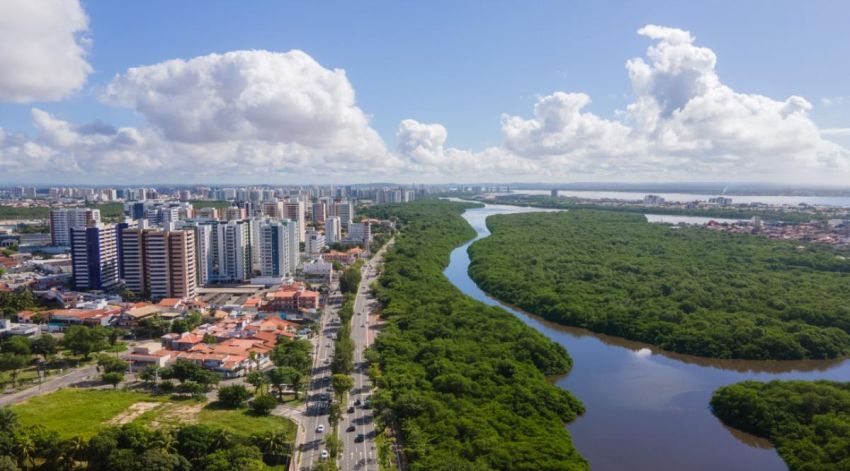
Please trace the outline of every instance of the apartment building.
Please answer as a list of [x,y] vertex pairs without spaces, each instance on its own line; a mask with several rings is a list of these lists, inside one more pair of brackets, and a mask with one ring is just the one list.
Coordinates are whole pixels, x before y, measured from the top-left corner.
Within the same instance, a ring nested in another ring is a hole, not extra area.
[[125,229],[122,233],[122,255],[125,287],[134,292],[147,294],[154,300],[165,298],[192,298],[196,296],[197,284],[195,234],[193,230],[166,231],[139,229]]
[[116,225],[99,225],[94,227],[71,227],[69,233],[71,250],[73,278],[77,290],[107,290],[116,286],[119,282],[119,264]]
[[311,216],[313,222],[318,223],[324,223],[327,217],[327,204],[323,202],[312,203]]
[[236,282],[249,279],[252,272],[252,252],[250,221],[231,221],[225,222],[210,221],[201,223],[195,226],[198,261],[198,276],[200,284]]
[[341,239],[341,225],[340,218],[336,216],[328,217],[325,222],[325,241],[327,245],[330,245],[340,241]]
[[299,260],[299,242],[296,222],[287,219],[280,221],[265,221],[259,224],[260,258],[260,269],[262,277],[279,277],[295,273]]
[[354,204],[350,201],[342,201],[334,204],[334,215],[340,219],[342,229],[348,229],[348,225],[353,221],[354,213]]
[[71,244],[71,238],[70,229],[74,227],[91,227],[95,226],[101,222],[100,209],[80,208],[64,208],[52,210],[50,214],[50,223],[51,241],[52,245],[57,246],[69,247]]
[[306,252],[312,256],[316,256],[321,254],[326,245],[326,240],[325,236],[321,233],[315,230],[311,230],[307,231],[306,238],[305,248]]
[[294,221],[297,225],[298,242],[306,242],[306,205],[304,201],[297,200],[299,201],[292,201],[284,202],[284,218]]
[[369,222],[364,222],[360,223],[350,223],[348,227],[348,240],[357,241],[363,243],[365,247],[370,243],[372,238],[371,233],[371,226]]

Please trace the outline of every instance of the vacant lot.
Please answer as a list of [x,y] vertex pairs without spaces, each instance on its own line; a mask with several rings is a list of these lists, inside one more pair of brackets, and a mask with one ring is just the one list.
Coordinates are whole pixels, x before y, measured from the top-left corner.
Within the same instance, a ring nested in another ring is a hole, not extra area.
[[185,424],[196,423],[218,427],[239,435],[248,435],[275,431],[294,438],[295,425],[287,419],[273,416],[255,416],[247,409],[221,409],[214,403],[203,403],[190,400],[175,401],[165,396],[156,396],[141,392],[102,389],[90,390],[69,388],[36,398],[12,407],[24,425],[39,424],[57,432],[64,438],[76,436],[90,437],[103,427],[135,422],[155,428],[179,426]]
[[103,389],[92,390],[69,388],[46,395],[33,398],[24,403],[12,407],[24,425],[41,425],[60,434],[63,439],[77,436],[90,437],[100,429],[109,425],[109,421],[128,410],[131,406],[137,403],[159,402],[168,401],[167,397],[152,396],[146,393]]

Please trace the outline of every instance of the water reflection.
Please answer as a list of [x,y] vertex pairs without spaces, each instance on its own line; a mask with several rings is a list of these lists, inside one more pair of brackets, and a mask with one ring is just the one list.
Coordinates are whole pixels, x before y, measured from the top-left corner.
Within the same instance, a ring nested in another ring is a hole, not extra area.
[[[574,367],[570,374],[552,379],[558,386],[570,391],[582,400],[587,408],[586,414],[569,426],[576,447],[590,462],[594,470],[630,470],[639,469],[664,470],[786,470],[785,465],[767,441],[724,426],[709,412],[708,405],[712,392],[721,386],[748,379],[762,380],[781,379],[850,379],[850,360],[780,362],[772,361],[715,360],[663,351],[650,345],[556,324],[503,304],[484,293],[468,276],[468,244],[453,251],[445,275],[467,295],[491,305],[500,305],[530,326],[567,348],[574,361]],[[489,235],[485,223],[487,215],[539,211],[535,208],[488,205],[465,211],[464,217],[478,233],[476,240]]]

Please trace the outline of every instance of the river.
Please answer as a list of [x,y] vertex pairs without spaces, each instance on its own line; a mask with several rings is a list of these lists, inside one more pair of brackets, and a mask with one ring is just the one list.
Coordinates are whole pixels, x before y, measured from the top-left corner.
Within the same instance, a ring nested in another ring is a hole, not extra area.
[[[552,379],[556,385],[576,395],[586,406],[587,412],[568,427],[578,450],[590,463],[592,469],[601,471],[642,470],[664,471],[669,470],[743,470],[786,470],[786,466],[774,449],[764,440],[724,426],[707,408],[712,392],[721,386],[744,380],[799,379],[815,379],[850,380],[850,360],[775,362],[728,360],[712,360],[660,351],[648,345],[554,324],[505,305],[484,293],[468,276],[470,242],[452,251],[449,265],[443,273],[466,295],[491,305],[499,305],[568,350],[574,361],[574,367],[568,375]],[[490,235],[484,222],[489,215],[541,211],[540,209],[497,205],[487,205],[483,208],[469,209],[462,215],[478,233],[476,240]]]

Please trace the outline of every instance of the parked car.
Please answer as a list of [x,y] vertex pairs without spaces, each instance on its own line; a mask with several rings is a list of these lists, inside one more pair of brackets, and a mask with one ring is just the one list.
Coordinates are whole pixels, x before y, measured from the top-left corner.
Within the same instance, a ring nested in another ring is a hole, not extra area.
[[359,406],[361,405],[361,401],[358,397],[358,399],[355,399],[354,404],[355,406]]

